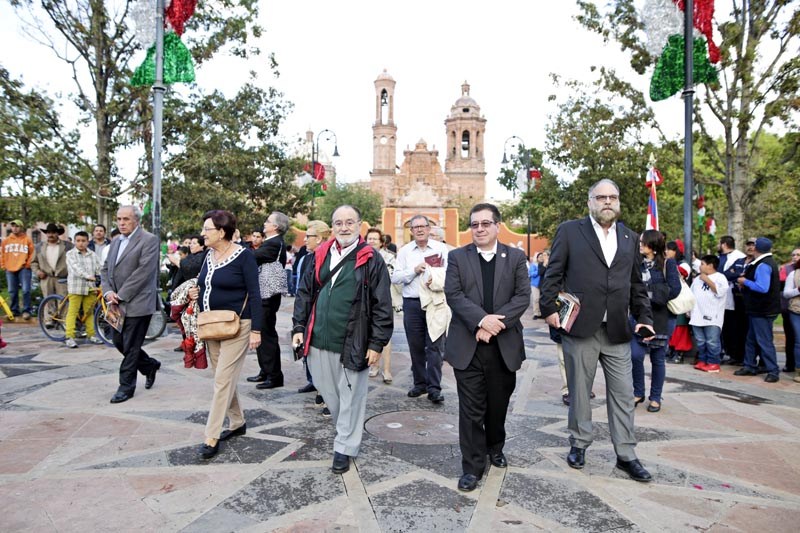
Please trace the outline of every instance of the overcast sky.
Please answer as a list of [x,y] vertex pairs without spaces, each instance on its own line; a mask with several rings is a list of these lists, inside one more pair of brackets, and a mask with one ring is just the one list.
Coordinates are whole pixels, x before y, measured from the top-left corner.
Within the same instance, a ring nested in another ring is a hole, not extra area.
[[[218,59],[197,71],[197,83],[207,90],[218,88],[232,95],[253,70],[261,73],[260,84],[277,86],[295,106],[281,131],[287,140],[299,139],[308,128],[316,132],[326,128],[335,131],[341,156],[335,163],[340,181],[367,180],[372,166],[371,128],[374,118],[374,81],[384,68],[396,79],[395,120],[398,127],[398,165],[403,161],[402,151],[422,138],[440,151],[441,165],[446,144],[444,122],[466,79],[471,86],[471,93],[487,120],[485,142],[488,197],[508,197],[496,184],[505,140],[512,135],[520,136],[529,146],[543,149],[546,125],[556,106],[547,99],[554,90],[548,74],[592,81],[591,65],[612,66],[645,90],[649,80],[631,73],[625,56],[613,45],[605,46],[599,36],[583,31],[573,18],[578,11],[573,1],[467,0],[407,0],[403,2],[334,2],[319,0],[261,0],[260,24],[266,29],[260,43],[265,58],[246,61],[228,58]],[[0,32],[4,44],[0,49],[0,61],[15,75],[24,74],[25,82],[52,91],[73,91],[68,68],[53,58],[51,52],[22,36],[8,3],[0,3]],[[663,129],[674,136],[681,136],[683,103],[678,96],[654,105]],[[272,78],[266,66],[266,54],[273,52],[279,64],[280,78]],[[330,153],[332,146],[322,141],[320,147]]]

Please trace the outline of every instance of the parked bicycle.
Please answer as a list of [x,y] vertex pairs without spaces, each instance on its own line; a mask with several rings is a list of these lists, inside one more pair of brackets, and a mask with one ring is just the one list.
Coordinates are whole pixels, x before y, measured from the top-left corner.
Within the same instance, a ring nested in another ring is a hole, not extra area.
[[[69,300],[63,296],[56,294],[46,296],[39,306],[38,312],[39,324],[42,331],[51,341],[63,342],[66,338],[66,319],[69,306]],[[96,334],[107,346],[113,346],[113,327],[107,322],[105,317],[108,310],[101,287],[91,289],[96,291],[98,296],[97,301],[89,317],[79,313],[76,324],[76,329],[81,329],[86,320],[93,320]],[[163,307],[152,315],[145,339],[152,340],[161,336],[166,328],[167,318]]]

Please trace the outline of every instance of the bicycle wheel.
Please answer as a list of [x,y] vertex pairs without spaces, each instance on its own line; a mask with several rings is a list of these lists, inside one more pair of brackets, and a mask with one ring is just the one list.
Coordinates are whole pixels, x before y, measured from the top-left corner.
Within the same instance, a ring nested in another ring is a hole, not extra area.
[[94,318],[94,322],[96,334],[99,338],[103,340],[106,345],[113,347],[113,335],[114,329],[106,320],[101,306],[97,305],[95,309]]
[[152,340],[160,337],[166,328],[167,316],[163,310],[159,310],[152,315],[145,337],[148,340]]
[[60,295],[54,294],[46,297],[39,306],[38,311],[38,317],[40,328],[45,335],[51,340],[60,342],[65,340],[66,336],[65,332],[66,328],[66,318],[69,306],[69,302]]

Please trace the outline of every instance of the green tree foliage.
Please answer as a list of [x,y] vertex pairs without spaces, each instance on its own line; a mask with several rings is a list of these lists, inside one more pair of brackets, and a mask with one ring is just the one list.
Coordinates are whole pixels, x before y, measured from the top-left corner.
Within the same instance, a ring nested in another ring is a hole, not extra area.
[[370,190],[368,186],[361,184],[336,184],[328,187],[325,196],[317,199],[313,218],[322,220],[329,224],[332,218],[333,211],[339,206],[346,204],[351,205],[359,209],[362,215],[362,219],[372,225],[379,225],[382,220],[382,196]]
[[644,229],[649,191],[645,186],[645,179],[651,154],[664,177],[665,183],[658,188],[660,229],[670,236],[680,235],[682,224],[682,157],[679,146],[673,142],[667,142],[641,92],[617,77],[614,72],[600,68],[598,78],[589,86],[576,81],[562,82],[557,76],[553,76],[556,89],[564,86],[567,97],[558,103],[557,111],[552,117],[547,129],[546,151],[548,159],[573,179],[561,187],[561,197],[555,200],[556,215],[550,226],[560,221],[582,217],[588,213],[587,203],[589,186],[600,179],[609,178],[619,184],[621,199],[621,220],[632,229],[639,231]]
[[[76,162],[75,171],[61,173],[60,177],[82,188],[96,200],[97,220],[107,223],[113,213],[117,196],[132,189],[142,190],[141,182],[147,180],[147,172],[137,176],[132,183],[125,183],[117,165],[117,156],[120,150],[145,140],[145,152],[150,148],[148,143],[150,112],[148,98],[149,88],[131,88],[129,81],[134,67],[131,63],[140,46],[133,37],[130,16],[132,0],[110,3],[100,0],[11,0],[33,38],[49,47],[57,57],[70,65],[73,71],[74,91],[68,99],[76,106],[84,124],[94,124],[96,139],[92,154],[83,153],[76,143],[68,142],[70,133],[57,124],[51,124],[51,134],[64,141],[69,156]],[[222,50],[241,57],[248,57],[259,52],[249,42],[251,37],[258,37],[262,30],[255,24],[258,14],[257,0],[200,0],[195,15],[187,22],[186,41],[198,67]]]
[[202,213],[211,209],[226,209],[236,214],[242,228],[246,230],[261,226],[271,211],[280,211],[290,215],[303,209],[307,200],[305,191],[294,184],[295,176],[301,171],[302,160],[288,158],[282,145],[276,141],[279,125],[289,107],[275,89],[265,90],[248,83],[233,98],[226,98],[219,90],[207,95],[192,93],[184,104],[172,93],[165,106],[164,135],[168,151],[165,155],[163,184],[164,230],[179,234],[198,230]]
[[[778,174],[760,174],[756,170],[761,138],[769,126],[796,128],[796,114],[800,106],[800,56],[798,52],[797,37],[800,30],[800,6],[789,0],[744,0],[732,3],[732,12],[727,15],[716,12],[716,29],[721,37],[720,85],[714,87],[705,85],[699,88],[699,98],[696,102],[696,122],[699,128],[698,144],[712,173],[707,178],[708,182],[723,189],[726,201],[728,233],[741,241],[757,195],[763,182],[778,179]],[[577,18],[583,26],[619,43],[622,49],[631,53],[631,68],[642,75],[656,60],[645,49],[643,26],[635,8],[634,0],[611,0],[604,12],[594,2],[577,1],[582,14]],[[713,132],[722,129],[722,143],[718,142]]]
[[6,69],[0,66],[0,196],[4,199],[0,204],[0,216],[4,220],[20,218],[28,224],[40,221],[77,222],[79,212],[92,208],[92,199],[69,181],[59,178],[65,173],[73,173],[85,179],[68,156],[64,141],[76,143],[78,135],[75,131],[65,134],[64,139],[51,136],[51,127],[61,128],[55,104],[43,94],[31,89],[26,89],[21,81],[14,79]]

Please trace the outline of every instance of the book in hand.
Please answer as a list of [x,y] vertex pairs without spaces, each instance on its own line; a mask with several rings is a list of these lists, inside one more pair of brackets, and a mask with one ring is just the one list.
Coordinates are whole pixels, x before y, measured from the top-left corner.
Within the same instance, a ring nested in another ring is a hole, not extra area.
[[432,267],[442,267],[443,263],[442,256],[438,254],[428,255],[423,258],[427,264]]
[[112,303],[107,305],[107,311],[105,315],[105,319],[108,324],[112,326],[115,330],[121,333],[122,331],[124,320],[124,312],[118,304]]
[[561,329],[569,333],[580,311],[580,302],[577,297],[569,293],[563,291],[558,293],[557,304]]

